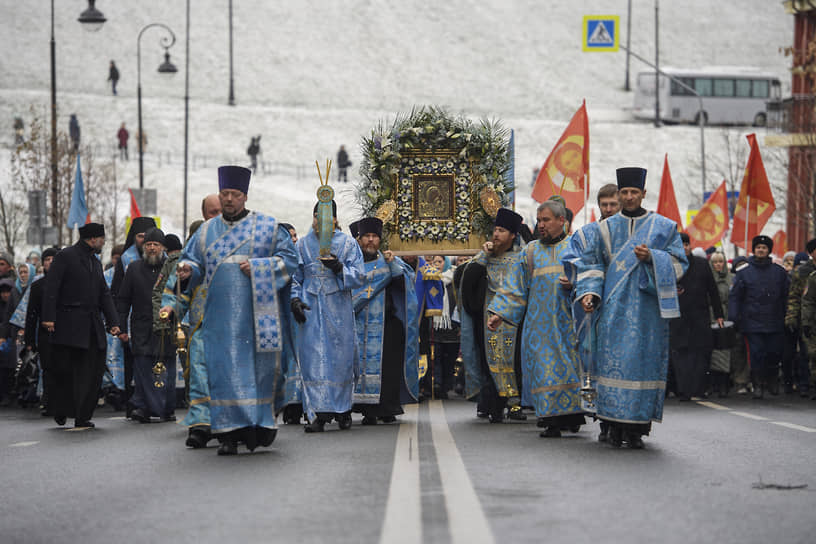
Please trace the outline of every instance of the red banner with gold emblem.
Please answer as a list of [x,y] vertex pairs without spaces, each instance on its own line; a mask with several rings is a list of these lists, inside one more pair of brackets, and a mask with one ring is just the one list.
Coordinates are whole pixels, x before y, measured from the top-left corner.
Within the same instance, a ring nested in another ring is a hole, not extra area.
[[556,145],[551,152],[537,176],[531,197],[538,202],[543,202],[553,195],[560,195],[565,199],[568,208],[576,214],[584,205],[589,188],[589,139],[588,118],[584,101],[572,119]]
[[787,238],[786,234],[784,230],[778,230],[776,234],[772,237],[773,243],[773,254],[782,257],[788,251],[787,242]]
[[751,147],[736,208],[734,214],[731,242],[740,247],[747,249],[753,237],[759,235],[775,209],[775,203],[761,156],[755,134],[748,134],[747,138]]
[[707,248],[714,245],[721,240],[728,226],[728,203],[725,179],[717,190],[712,194],[687,227],[685,232],[689,235],[691,247]]

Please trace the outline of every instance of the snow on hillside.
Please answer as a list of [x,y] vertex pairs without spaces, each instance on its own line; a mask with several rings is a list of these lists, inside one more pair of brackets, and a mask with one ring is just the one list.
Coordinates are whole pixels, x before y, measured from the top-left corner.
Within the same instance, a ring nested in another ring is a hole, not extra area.
[[[681,211],[699,204],[699,129],[690,126],[656,127],[631,119],[632,93],[623,92],[625,53],[582,53],[580,41],[583,14],[618,14],[626,25],[626,0],[554,2],[499,0],[452,0],[444,2],[354,0],[345,2],[234,1],[234,62],[236,107],[226,105],[229,81],[227,3],[220,0],[192,1],[190,43],[190,157],[199,157],[190,173],[190,219],[197,217],[199,199],[216,188],[215,166],[227,162],[248,163],[245,151],[251,135],[262,134],[263,158],[274,170],[259,174],[251,186],[249,206],[291,222],[301,231],[308,228],[318,180],[313,161],[335,156],[340,143],[350,150],[352,180],[361,161],[357,142],[379,122],[421,104],[443,105],[467,116],[497,118],[516,131],[516,181],[520,188],[517,205],[528,219],[535,208],[528,195],[533,169],[540,166],[584,97],[590,118],[592,190],[613,179],[616,166],[641,164],[650,170],[647,204],[655,206],[664,152],[668,154]],[[76,19],[86,2],[79,0],[56,1],[57,78],[60,128],[66,130],[70,113],[78,114],[84,139],[111,145],[122,120],[136,132],[136,37],[143,25],[159,21],[172,27],[178,40],[169,52],[181,72],[165,81],[155,71],[162,58],[159,29],[148,30],[142,38],[143,118],[149,141],[145,162],[145,186],[159,189],[159,212],[170,231],[181,232],[184,66],[184,5],[183,1],[96,2],[109,20],[98,33],[86,33]],[[777,51],[792,40],[792,19],[777,1],[718,2],[691,0],[660,3],[661,64],[690,68],[713,64],[751,66],[778,74],[789,89],[788,61]],[[0,1],[0,128],[0,162],[8,164],[12,119],[34,104],[47,116],[49,100],[49,2]],[[648,58],[654,57],[654,3],[634,2],[631,49]],[[721,128],[706,129],[706,150],[713,159],[724,156]],[[131,161],[120,170],[120,182],[138,187],[136,152],[131,144]],[[343,225],[356,218],[347,185],[339,188]],[[120,69],[119,96],[112,97],[106,79],[109,60],[114,59]],[[781,183],[786,174],[778,161],[766,161],[769,176]],[[707,183],[710,191],[723,179],[710,162]],[[10,183],[7,165],[0,168],[0,190]],[[632,75],[649,68],[632,59]],[[199,163],[202,157],[210,158],[206,168]]]

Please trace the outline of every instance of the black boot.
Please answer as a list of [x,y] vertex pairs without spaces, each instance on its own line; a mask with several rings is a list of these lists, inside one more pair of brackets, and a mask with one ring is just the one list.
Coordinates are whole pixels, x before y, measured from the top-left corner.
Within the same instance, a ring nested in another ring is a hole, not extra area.
[[540,432],[540,437],[547,438],[560,438],[562,435],[559,427],[555,426],[548,426],[544,431]]
[[185,444],[188,447],[195,449],[205,448],[210,438],[210,433],[202,429],[192,428],[189,432]]
[[223,438],[217,452],[218,455],[237,455],[237,443],[233,439],[229,438]]
[[324,432],[324,428],[326,421],[323,416],[317,415],[315,419],[304,426],[304,431],[307,433],[315,433]]
[[598,442],[607,442],[609,434],[609,424],[604,421],[600,421],[600,432],[598,436]]
[[341,430],[347,430],[351,429],[352,423],[352,418],[350,412],[345,412],[347,413],[337,414],[335,418],[338,424],[338,425]]
[[521,406],[517,405],[509,408],[507,418],[511,420],[524,421],[527,419],[527,415],[523,414]]
[[610,424],[607,441],[612,447],[617,448],[621,448],[623,441],[623,430],[619,426]]
[[626,441],[630,449],[644,449],[644,444],[640,433],[634,432],[627,433]]

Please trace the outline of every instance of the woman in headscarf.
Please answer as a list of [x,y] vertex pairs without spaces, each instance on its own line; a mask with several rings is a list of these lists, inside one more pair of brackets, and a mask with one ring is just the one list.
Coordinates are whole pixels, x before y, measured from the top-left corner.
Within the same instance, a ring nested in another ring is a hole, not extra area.
[[[732,349],[713,349],[711,356],[711,363],[710,368],[713,391],[717,391],[719,398],[727,397],[729,386],[729,376]],[[716,251],[710,258],[710,264],[722,305],[724,318],[728,320],[728,295],[732,280],[724,254]],[[711,315],[711,321],[716,320],[712,310]]]
[[22,263],[17,266],[17,278],[15,282],[15,287],[12,293],[13,301],[15,306],[22,298],[25,291],[32,282],[36,274],[36,269],[34,265],[29,263]]

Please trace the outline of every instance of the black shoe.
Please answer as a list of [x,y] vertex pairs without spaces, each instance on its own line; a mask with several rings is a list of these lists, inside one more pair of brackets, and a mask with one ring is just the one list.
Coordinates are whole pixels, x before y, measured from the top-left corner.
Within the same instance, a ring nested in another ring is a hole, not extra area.
[[384,423],[393,423],[397,422],[397,420],[396,416],[391,415],[393,416],[385,416],[380,418],[380,420]]
[[491,413],[488,415],[488,419],[490,423],[492,423],[499,424],[504,422],[504,417],[503,413],[499,412],[497,413]]
[[55,416],[54,419],[56,423],[60,426],[64,426],[67,420],[68,419],[64,416]]
[[544,428],[547,427],[546,420],[546,418],[540,417],[538,417],[536,422],[536,426],[540,428]]
[[75,421],[74,428],[94,428],[95,424],[91,421]]
[[598,436],[598,441],[604,443],[608,442],[608,430],[603,430],[602,429]]
[[377,418],[373,416],[368,416],[368,415],[363,417],[362,422],[361,424],[366,426],[375,425],[377,424]]
[[186,440],[185,445],[190,448],[197,449],[205,448],[210,438],[210,433],[202,430],[196,429],[191,429]]
[[561,432],[559,428],[554,426],[548,426],[544,431],[540,432],[539,436],[543,438],[559,438],[562,436]]
[[755,386],[754,385],[752,398],[757,399],[762,399],[764,395],[764,385],[760,384]]
[[622,429],[612,426],[608,432],[608,436],[607,441],[612,447],[617,448],[621,448],[623,441],[623,436]]
[[644,444],[641,435],[636,433],[628,433],[627,436],[626,441],[630,449],[644,449]]
[[489,417],[489,416],[488,412],[484,411],[481,411],[477,410],[476,414],[477,418],[484,419]]
[[318,417],[313,422],[307,423],[304,427],[304,431],[307,433],[315,433],[324,432],[325,421]]
[[170,415],[163,416],[161,419],[161,422],[174,422],[177,420],[175,415],[174,414],[170,414]]
[[528,417],[522,412],[522,408],[519,406],[514,406],[509,409],[508,412],[507,418],[512,420],[521,421],[525,421]]
[[217,451],[217,455],[237,455],[237,445],[234,441],[230,440],[224,440],[220,445]]
[[580,432],[580,425],[574,425],[568,428],[571,433],[576,433]]
[[787,395],[793,394],[794,393],[794,389],[792,384],[788,383],[787,382],[784,386],[784,393]]
[[691,401],[691,397],[688,395],[683,394],[685,395],[679,395],[679,401],[684,402],[686,402]]
[[337,414],[335,418],[338,424],[338,425],[341,430],[347,430],[351,429],[352,425],[352,418],[350,413],[344,413],[342,414]]
[[132,410],[130,415],[130,419],[138,422],[143,424],[150,423],[150,418],[144,414],[142,410],[137,408]]

